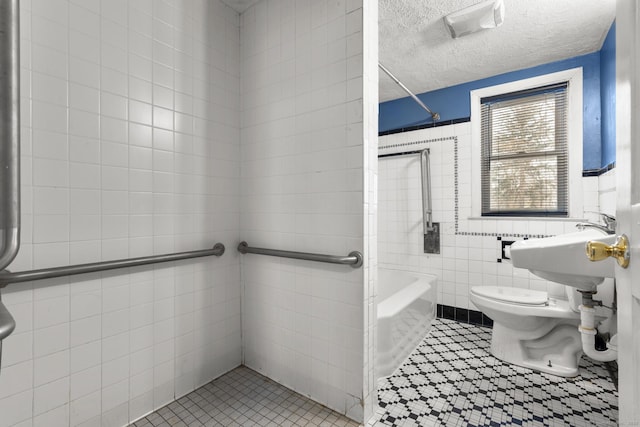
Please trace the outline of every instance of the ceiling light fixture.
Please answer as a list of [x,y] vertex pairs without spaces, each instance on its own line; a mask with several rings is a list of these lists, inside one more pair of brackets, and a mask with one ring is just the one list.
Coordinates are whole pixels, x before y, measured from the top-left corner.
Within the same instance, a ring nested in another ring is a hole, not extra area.
[[450,33],[452,38],[457,38],[471,34],[481,30],[499,27],[504,22],[504,5],[503,0],[489,0],[471,6],[450,14],[444,17],[444,23]]

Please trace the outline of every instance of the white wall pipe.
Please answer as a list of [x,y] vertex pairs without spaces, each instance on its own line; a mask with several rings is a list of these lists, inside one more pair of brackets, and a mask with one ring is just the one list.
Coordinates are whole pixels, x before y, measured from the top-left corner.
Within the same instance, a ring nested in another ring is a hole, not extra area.
[[[604,362],[612,361],[617,359],[617,349],[609,343],[607,350],[599,351],[595,349],[595,337],[597,333],[595,326],[595,314],[596,310],[592,307],[582,305],[578,306],[581,314],[581,324],[578,328],[581,334],[583,351],[585,355],[594,360]],[[615,336],[611,341],[615,343]]]

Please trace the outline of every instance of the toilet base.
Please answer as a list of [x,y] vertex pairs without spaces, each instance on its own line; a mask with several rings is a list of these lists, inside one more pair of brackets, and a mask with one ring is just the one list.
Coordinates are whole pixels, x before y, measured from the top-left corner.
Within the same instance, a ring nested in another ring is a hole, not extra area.
[[580,335],[577,328],[579,321],[570,319],[560,319],[549,327],[548,332],[537,338],[523,338],[523,331],[517,331],[494,322],[492,335],[491,350],[492,355],[499,359],[509,363],[554,375],[565,377],[574,377],[578,375],[578,365],[582,352],[582,345]]

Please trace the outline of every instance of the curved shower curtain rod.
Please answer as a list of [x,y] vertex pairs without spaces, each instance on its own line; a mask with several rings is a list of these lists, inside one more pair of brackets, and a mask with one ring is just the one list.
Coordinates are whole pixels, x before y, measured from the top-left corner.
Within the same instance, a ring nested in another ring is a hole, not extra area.
[[440,115],[434,112],[425,105],[416,95],[401,82],[386,68],[380,63],[378,63],[379,68],[382,70],[397,84],[407,93],[408,93],[413,100],[420,105],[423,109],[429,113],[431,117],[434,122],[440,119]]

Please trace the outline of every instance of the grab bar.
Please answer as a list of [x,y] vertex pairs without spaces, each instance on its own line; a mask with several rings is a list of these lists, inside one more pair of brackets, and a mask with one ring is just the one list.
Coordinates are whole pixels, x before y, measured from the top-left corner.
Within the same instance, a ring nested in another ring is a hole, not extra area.
[[[0,2],[0,241],[0,271],[6,268],[15,258],[18,252],[20,243],[20,61],[19,0],[5,0]],[[15,328],[15,320],[0,300],[0,360],[2,353],[2,340],[10,335]]]
[[3,288],[12,283],[16,283],[89,273],[136,266],[210,256],[220,256],[224,254],[225,250],[225,246],[221,243],[216,243],[211,249],[182,252],[133,258],[66,266],[17,272],[4,271],[0,272],[0,288]]
[[1,346],[1,341],[7,337],[12,333],[16,326],[14,318],[12,316],[0,300],[0,344]]
[[20,155],[19,151],[20,133],[20,112],[19,103],[20,99],[19,32],[19,0],[6,0],[0,2],[0,229],[2,244],[0,255],[0,270],[6,268],[13,260],[18,253],[20,238]]
[[428,231],[433,231],[432,208],[432,202],[430,184],[431,186],[430,167],[430,156],[429,149],[425,149],[420,152],[421,169],[422,189],[423,226],[424,235],[428,234]]
[[0,300],[0,367],[2,360],[2,341],[6,338],[12,333],[16,326],[15,321],[9,312]]
[[353,251],[348,254],[348,256],[337,256],[302,252],[257,248],[248,246],[247,242],[243,241],[238,246],[237,250],[242,254],[248,254],[246,253],[265,255],[288,258],[305,260],[337,264],[350,265],[354,268],[360,268],[363,264],[363,255],[358,251]]

